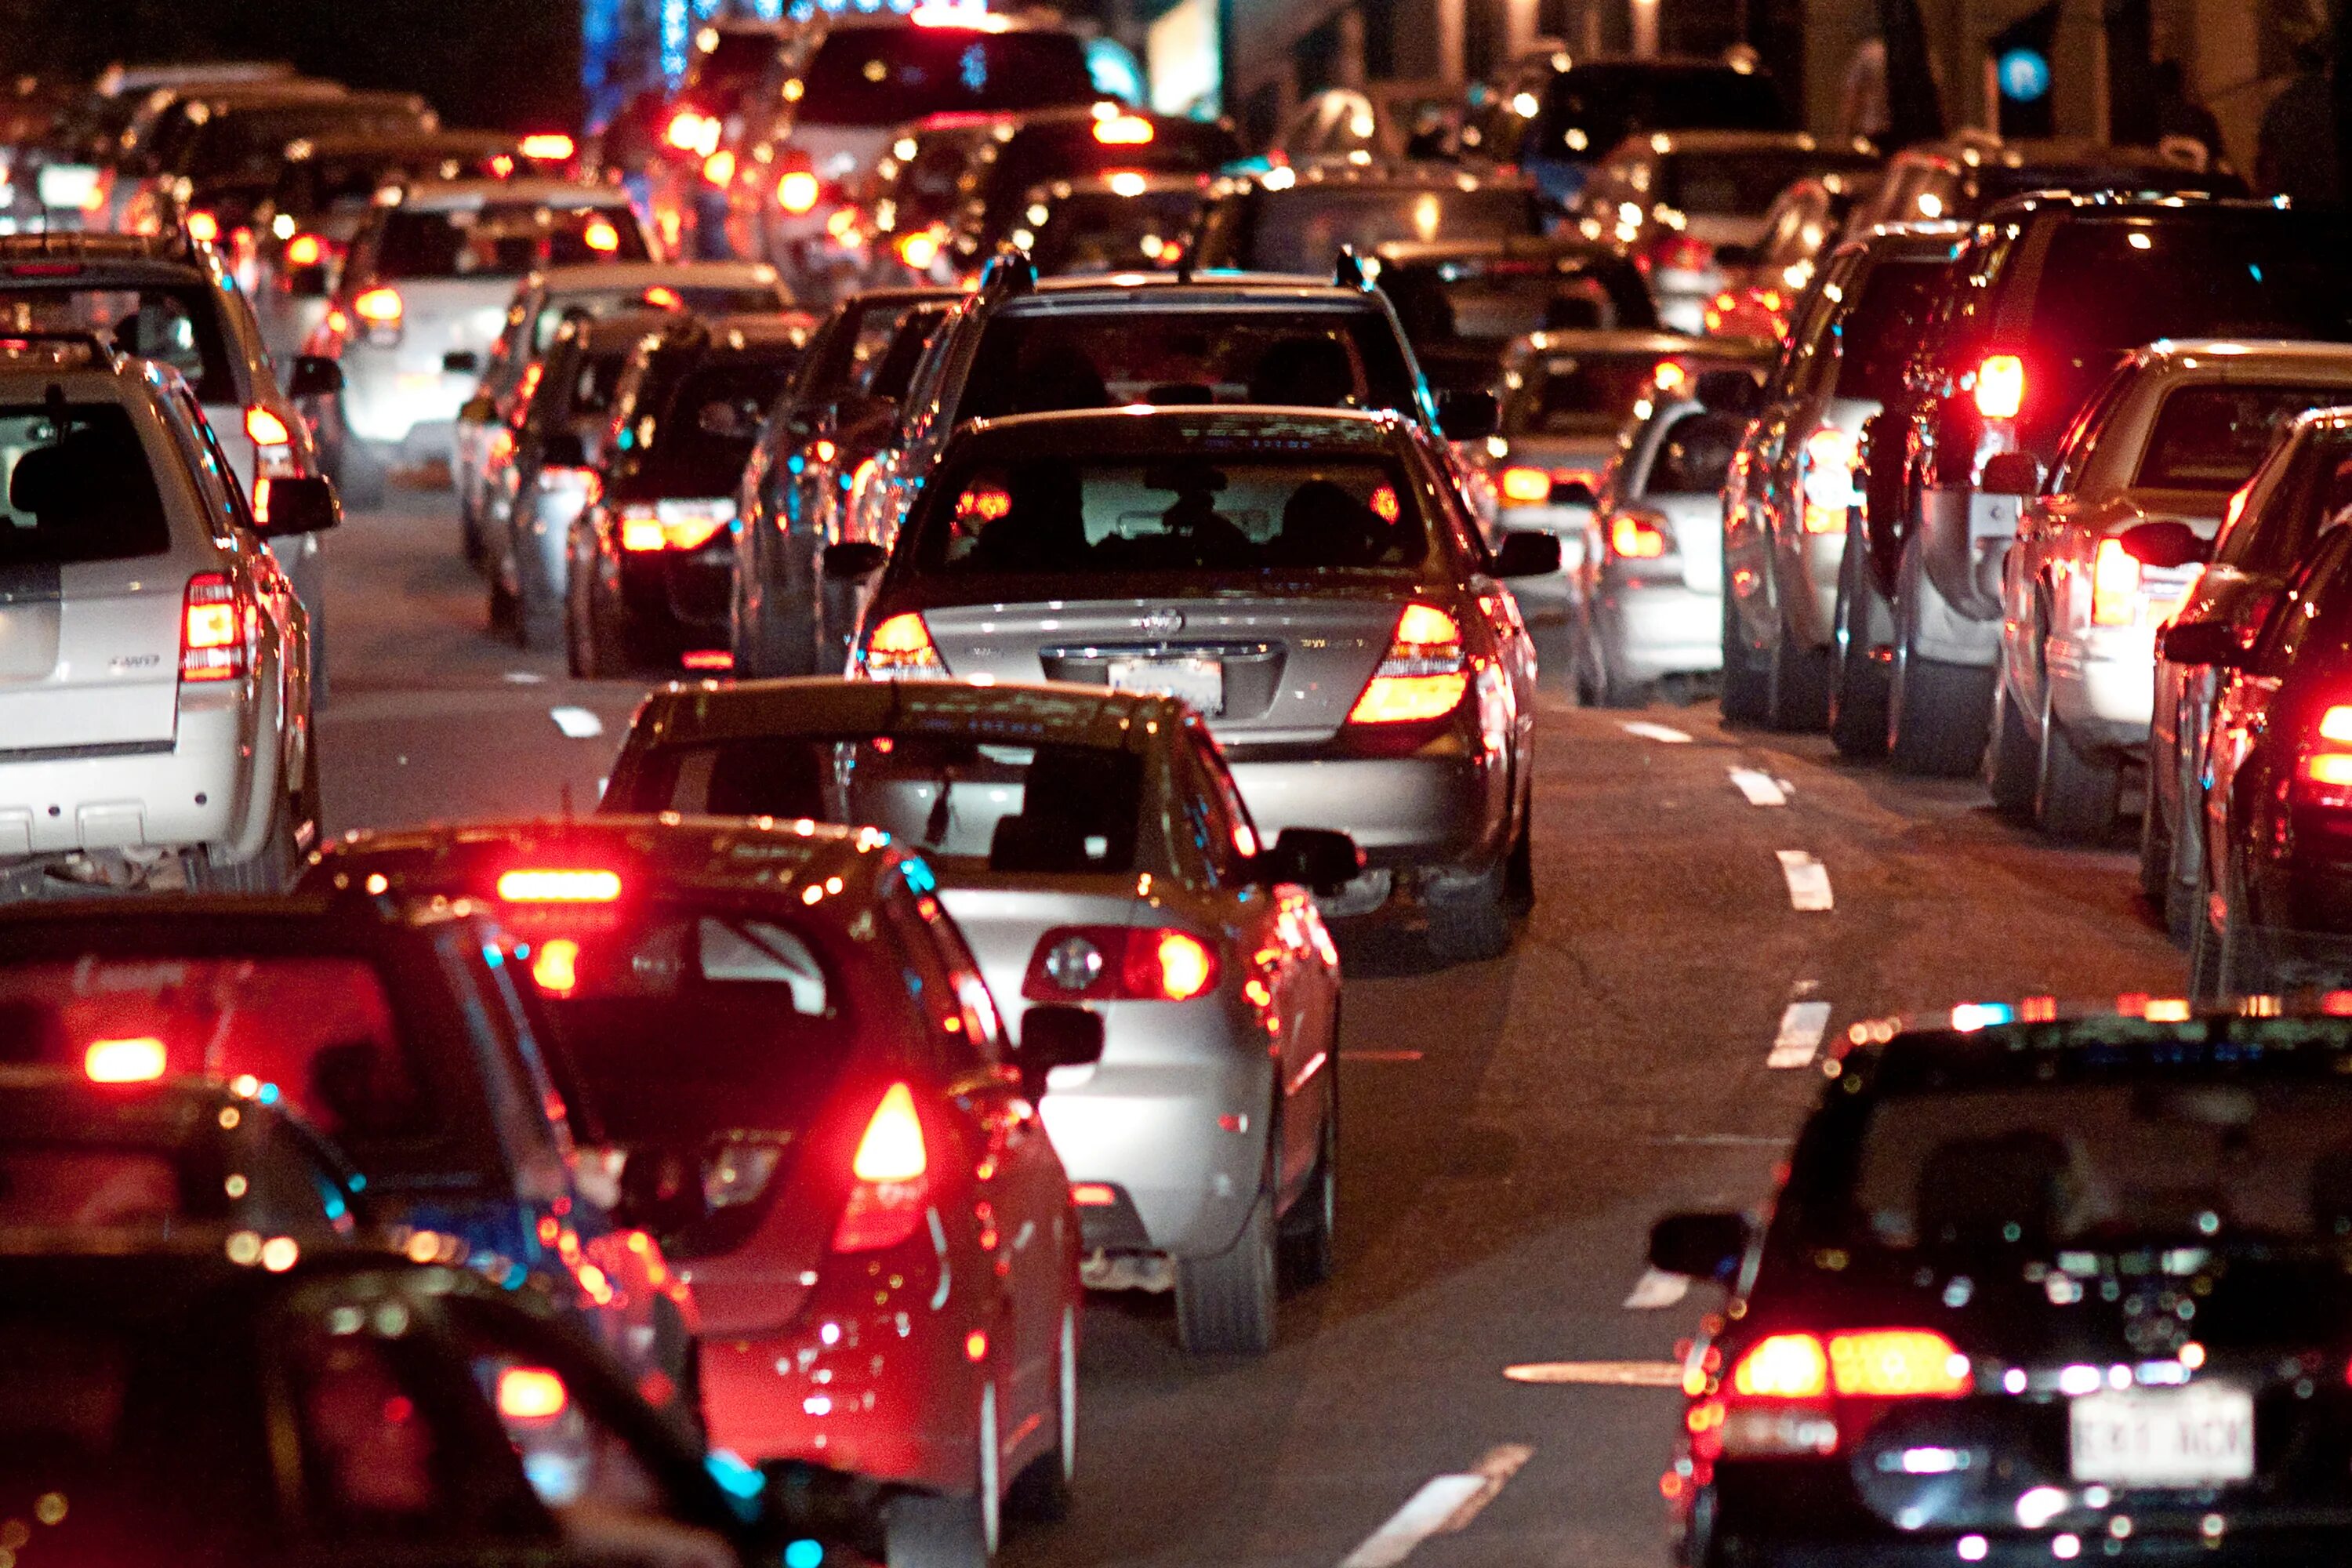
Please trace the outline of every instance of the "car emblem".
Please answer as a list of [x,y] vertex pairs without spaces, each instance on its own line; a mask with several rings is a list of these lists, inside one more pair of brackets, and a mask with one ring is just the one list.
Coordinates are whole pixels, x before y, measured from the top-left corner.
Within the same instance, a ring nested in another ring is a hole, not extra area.
[[1155,611],[1139,618],[1137,623],[1139,629],[1154,635],[1166,636],[1181,630],[1185,624],[1185,616],[1180,612],[1170,608]]

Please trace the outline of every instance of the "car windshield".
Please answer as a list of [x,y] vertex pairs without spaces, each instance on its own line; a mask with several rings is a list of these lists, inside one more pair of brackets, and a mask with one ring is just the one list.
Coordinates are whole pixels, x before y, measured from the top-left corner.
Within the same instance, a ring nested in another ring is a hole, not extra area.
[[2338,402],[2352,393],[2347,387],[2231,384],[2179,387],[2166,395],[2133,483],[2140,487],[2228,492],[2250,479],[2283,428],[2305,410]]
[[215,291],[203,283],[110,285],[64,279],[38,285],[22,278],[0,282],[0,331],[88,331],[137,357],[167,363],[187,379],[201,402],[209,405],[241,402]]
[[1656,387],[1661,357],[1654,353],[1619,353],[1593,352],[1560,353],[1528,360],[1523,369],[1507,374],[1502,426],[1507,435],[1614,436],[1631,416],[1635,403]]
[[614,496],[637,499],[732,497],[765,416],[790,374],[794,356],[785,354],[730,354],[684,373],[659,416],[640,417],[612,469],[610,489]]
[[578,316],[598,321],[618,314],[647,310],[668,310],[700,316],[768,313],[789,309],[789,300],[775,285],[718,285],[677,282],[631,285],[606,289],[581,289],[549,294],[542,302],[533,329],[536,350],[544,353],[565,321]]
[[2309,434],[2288,458],[2292,468],[2280,477],[2265,500],[2243,518],[2226,526],[2217,543],[2215,563],[2248,574],[2284,573],[2305,557],[2320,531],[2352,521],[2352,429],[2324,426]]
[[1558,158],[1580,151],[1601,157],[1629,134],[1657,130],[1781,130],[1789,125],[1789,110],[1770,77],[1713,65],[1684,66],[1621,64],[1583,66],[1552,76],[1528,133],[1533,156]]
[[1050,458],[968,461],[926,488],[914,523],[913,570],[925,576],[972,578],[1004,575],[1083,580],[1097,574],[1219,574],[1266,572],[1314,575],[1327,571],[1413,569],[1429,560],[1433,542],[1416,489],[1391,459],[1373,457],[1294,458],[1252,453],[1223,457],[1176,451],[1160,458],[1100,458],[1075,452]]
[[1124,196],[1116,191],[1083,192],[1034,198],[1021,216],[1013,238],[1025,245],[1043,275],[1086,275],[1158,268],[1177,255],[1201,205],[1201,194],[1190,188],[1142,190],[1139,182],[1135,195]]
[[1835,395],[1839,396],[1888,403],[1901,390],[1906,366],[1926,331],[1942,292],[1949,269],[1943,261],[1889,260],[1871,267],[1855,299],[1832,328],[1839,353]]
[[0,570],[131,559],[163,554],[172,547],[170,522],[144,448],[127,409],[113,404],[17,405],[0,405],[0,466],[5,466],[6,510],[0,512]]
[[1857,154],[1787,149],[1719,150],[1677,153],[1665,160],[1655,198],[1689,215],[1757,216],[1766,213],[1783,190],[1795,181],[1836,170],[1863,170],[1874,166],[1874,160]]
[[437,209],[394,208],[386,216],[375,256],[373,276],[384,280],[520,277],[541,268],[600,261],[648,259],[644,237],[631,213],[624,206],[583,203],[488,202],[480,206]]
[[1384,244],[1447,241],[1491,241],[1539,234],[1541,226],[1529,192],[1517,184],[1496,184],[1473,188],[1402,189],[1304,184],[1282,190],[1263,190],[1213,210],[1202,242],[1202,264],[1287,273],[1328,274],[1342,246],[1369,256]]
[[1063,31],[1038,29],[990,33],[960,27],[898,26],[844,26],[826,35],[805,68],[797,106],[798,121],[807,125],[886,127],[940,112],[1034,110],[1089,103],[1098,97],[1077,37]]
[[1013,414],[1151,404],[1220,403],[1408,410],[1417,405],[1412,374],[1385,314],[1370,309],[1295,310],[1255,309],[1158,310],[1131,307],[1113,312],[1003,313],[990,321],[982,337],[957,416],[960,421]]

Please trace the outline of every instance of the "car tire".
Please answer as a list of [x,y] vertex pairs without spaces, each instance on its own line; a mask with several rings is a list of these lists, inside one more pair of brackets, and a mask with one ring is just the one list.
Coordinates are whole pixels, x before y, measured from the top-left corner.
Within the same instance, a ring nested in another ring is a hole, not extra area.
[[295,805],[289,797],[281,796],[276,805],[262,846],[250,858],[237,864],[215,861],[211,846],[199,857],[191,879],[194,890],[209,893],[270,896],[281,895],[293,884],[303,858],[295,838]]
[[2045,685],[2034,803],[2034,823],[2043,833],[2063,842],[2089,844],[2103,841],[2113,832],[2120,804],[2122,772],[2120,761],[2084,752],[2053,710]]
[[2004,817],[2021,824],[2030,818],[2033,811],[2039,749],[2026,729],[2017,703],[2005,679],[1996,682],[1993,718],[1985,769],[1986,783],[1996,810]]
[[1906,546],[1901,592],[1895,605],[1895,656],[1889,688],[1887,748],[1890,762],[1898,772],[1926,776],[1965,777],[1978,771],[1989,740],[1991,703],[1998,668],[1958,664],[1931,658],[1916,651],[1919,630],[1916,620],[1918,602],[1926,587],[1919,543],[1915,540]]
[[993,1559],[999,1538],[1002,1502],[996,1489],[996,1395],[993,1383],[983,1385],[976,1438],[979,1474],[971,1494],[906,1493],[888,1503],[884,1517],[884,1559],[887,1568],[985,1568]]
[[1336,1058],[1325,1062],[1326,1086],[1317,1157],[1305,1187],[1280,1221],[1281,1237],[1280,1272],[1283,1284],[1297,1289],[1324,1283],[1334,1272],[1336,1226],[1336,1171],[1339,1123]]
[[1832,647],[1828,728],[1839,754],[1853,760],[1876,759],[1885,754],[1888,662],[1880,656],[1877,628],[1886,611],[1867,567],[1867,549],[1862,548],[1858,531],[1850,526],[1847,544],[1842,558]]
[[520,609],[517,595],[509,590],[500,580],[497,570],[492,568],[488,576],[486,616],[489,631],[496,636],[520,643]]
[[1828,650],[1798,647],[1787,625],[1781,624],[1766,660],[1766,724],[1772,730],[1783,731],[1816,731],[1823,728],[1828,717],[1831,663]]
[[1275,1339],[1277,1289],[1276,1227],[1271,1183],[1264,1183],[1234,1241],[1222,1253],[1177,1260],[1175,1289],[1178,1340],[1184,1350],[1192,1354],[1264,1354],[1272,1348]]
[[1769,721],[1771,696],[1769,669],[1748,646],[1738,622],[1727,568],[1723,588],[1722,609],[1722,641],[1721,714],[1727,723],[1759,726]]
[[1015,1479],[1005,1500],[1006,1515],[1024,1522],[1050,1524],[1065,1521],[1073,1504],[1077,1455],[1078,1424],[1077,1307],[1066,1303],[1057,1337],[1055,1376],[1056,1437],[1053,1447],[1032,1461]]
[[596,563],[593,556],[583,563],[575,552],[571,563],[571,579],[567,593],[566,639],[568,668],[573,678],[592,680],[618,679],[630,673],[635,662],[621,613],[595,582]]
[[1427,945],[1433,959],[1444,965],[1499,958],[1509,949],[1510,936],[1506,866],[1497,865],[1449,897],[1430,896],[1424,901]]
[[1523,806],[1520,826],[1505,865],[1505,899],[1507,912],[1512,916],[1523,918],[1532,912],[1538,896],[1531,842],[1532,804],[1531,795]]

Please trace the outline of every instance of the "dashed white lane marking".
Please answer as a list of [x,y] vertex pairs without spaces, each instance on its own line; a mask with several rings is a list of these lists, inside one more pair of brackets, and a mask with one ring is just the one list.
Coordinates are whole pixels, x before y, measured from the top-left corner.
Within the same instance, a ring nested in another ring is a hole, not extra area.
[[1622,727],[1624,731],[1634,736],[1666,743],[1690,743],[1693,738],[1690,734],[1664,725],[1638,721],[1622,723]]
[[1685,1297],[1691,1282],[1687,1276],[1671,1273],[1653,1268],[1645,1270],[1622,1303],[1622,1309],[1637,1310],[1659,1310],[1675,1305]]
[[1787,795],[1782,786],[1769,774],[1754,769],[1734,768],[1729,770],[1730,781],[1750,805],[1760,806],[1784,806],[1787,803]]
[[1340,1568],[1395,1568],[1432,1534],[1456,1532],[1466,1527],[1532,1455],[1532,1449],[1523,1445],[1503,1445],[1490,1450],[1473,1472],[1436,1476],[1425,1483],[1395,1514],[1341,1561]]
[[1594,1361],[1525,1363],[1506,1367],[1504,1374],[1510,1381],[1548,1384],[1585,1384],[1679,1389],[1682,1383],[1681,1365],[1675,1362]]
[[558,706],[550,710],[551,717],[558,729],[568,738],[585,739],[601,736],[604,732],[602,720],[593,711],[576,706]]
[[504,672],[502,679],[506,683],[520,685],[536,685],[544,683],[545,677],[536,671],[523,670],[510,670]]
[[1833,909],[1833,898],[1827,868],[1808,851],[1783,849],[1776,852],[1786,880],[1792,907],[1799,911],[1826,911]]
[[1812,1063],[1825,1034],[1832,1010],[1831,1002],[1817,1000],[1791,1001],[1785,1008],[1767,1061],[1768,1068],[1802,1068]]

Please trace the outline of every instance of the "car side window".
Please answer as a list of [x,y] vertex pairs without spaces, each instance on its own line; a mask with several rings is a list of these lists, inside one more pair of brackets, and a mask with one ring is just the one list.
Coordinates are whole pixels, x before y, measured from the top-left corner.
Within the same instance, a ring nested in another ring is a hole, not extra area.
[[1187,810],[1197,814],[1204,855],[1219,883],[1238,884],[1244,877],[1246,860],[1261,847],[1255,826],[1221,756],[1196,720],[1187,723],[1187,743],[1183,748],[1192,779]]
[[171,405],[180,417],[166,417],[164,421],[186,464],[204,507],[207,527],[216,542],[235,549],[239,543],[240,500],[225,480],[225,468],[215,449],[202,438],[207,427],[199,406],[183,388],[173,395]]
[[952,919],[936,899],[924,894],[917,899],[914,906],[947,967],[950,985],[963,1026],[955,1033],[970,1043],[981,1062],[992,1066],[1002,1060],[1004,1048],[1002,1022],[993,995],[986,985],[978,963]]
[[2252,655],[2252,670],[2259,676],[2282,677],[2292,668],[2305,644],[2315,637],[2341,643],[2352,624],[2352,529],[2338,529],[2330,531],[2293,588],[2273,610]]
[[467,937],[451,934],[441,943],[442,958],[484,1058],[482,1075],[497,1131],[526,1180],[546,1189],[531,1195],[551,1198],[562,1194],[570,1149],[564,1121],[566,1108],[548,1077],[525,1026],[502,951],[487,945],[477,955],[467,952]]
[[2060,445],[2058,458],[2044,487],[2049,494],[2071,494],[2079,489],[2107,424],[2137,379],[2136,368],[2128,363],[2117,368],[2083,406]]
[[1645,495],[1711,494],[1717,491],[1744,436],[1748,421],[1743,416],[1701,410],[1681,416],[1668,427],[1654,456],[1641,492]]
[[[897,932],[914,1006],[924,1021],[924,1047],[939,1069],[950,1078],[976,1072],[993,1065],[1001,1055],[1000,1028],[992,997],[979,980],[978,969],[932,893],[910,891],[884,898],[877,906]],[[943,924],[950,933],[952,946],[939,934]],[[986,1005],[974,1007],[975,995]]]

